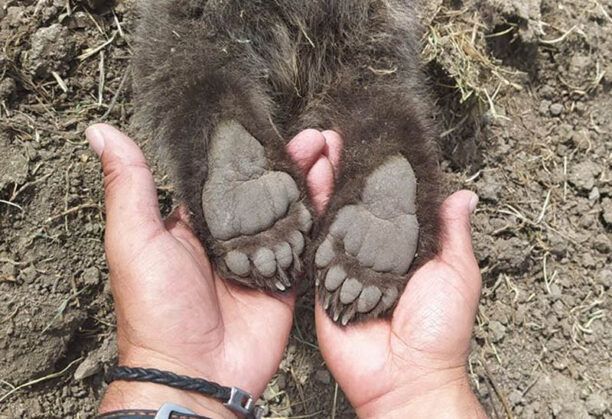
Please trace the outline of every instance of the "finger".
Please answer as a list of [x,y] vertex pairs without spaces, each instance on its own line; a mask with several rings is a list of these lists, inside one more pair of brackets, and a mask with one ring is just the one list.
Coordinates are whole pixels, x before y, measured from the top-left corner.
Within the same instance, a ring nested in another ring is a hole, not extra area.
[[335,172],[338,173],[340,166],[340,162],[343,143],[342,137],[336,132],[331,130],[321,132],[325,139],[326,145],[324,152],[328,157],[333,167]]
[[322,156],[312,167],[308,173],[306,180],[308,188],[310,192],[312,201],[316,211],[320,214],[324,212],[331,196],[333,192],[334,182],[334,170],[330,161],[328,158]]
[[395,334],[407,342],[406,351],[411,352],[419,352],[425,363],[436,368],[445,369],[463,363],[469,350],[470,340],[481,291],[481,278],[479,268],[473,253],[472,244],[470,218],[478,202],[478,197],[470,191],[459,191],[448,198],[441,207],[442,235],[442,249],[438,257],[425,264],[412,276],[394,311],[392,325]]
[[[128,233],[133,240],[146,240],[163,229],[163,225],[159,209],[155,184],[152,174],[140,149],[131,139],[113,127],[103,124],[96,124],[87,129],[86,135],[91,146],[101,159],[104,175],[105,200],[107,223],[107,234],[123,239]],[[109,243],[121,243],[122,240],[108,240]]]
[[395,309],[392,322],[394,333],[408,343],[408,350],[430,356],[425,361],[440,368],[449,368],[464,362],[469,350],[470,339],[481,291],[481,276],[472,248],[470,217],[478,202],[478,198],[473,192],[461,191],[454,194],[444,202],[441,209],[442,233],[442,249],[439,256],[425,264],[411,278]]
[[[410,325],[418,317],[423,324],[427,323],[428,319],[432,319],[430,329],[442,325],[435,316],[430,316],[428,310],[433,307],[442,307],[436,312],[439,314],[460,306],[459,313],[471,313],[471,307],[477,306],[480,292],[481,279],[479,269],[473,253],[472,244],[470,218],[478,202],[478,196],[472,192],[464,190],[457,192],[446,199],[441,208],[441,219],[443,224],[442,249],[437,259],[426,264],[412,277],[395,310],[393,320],[396,325],[406,324]],[[462,300],[458,303],[451,302],[458,294]],[[424,300],[429,302],[425,305],[421,304]],[[468,322],[472,320],[468,315]],[[420,311],[423,306],[427,307]],[[448,292],[452,290],[457,293]]]
[[440,256],[443,261],[454,267],[461,267],[470,271],[478,268],[473,252],[471,232],[471,215],[475,210],[478,203],[478,196],[471,191],[463,190],[451,195],[443,204],[441,210],[441,217],[443,224],[442,248]]
[[316,162],[322,153],[326,146],[325,139],[319,131],[312,129],[301,131],[287,146],[287,151],[299,168],[306,174]]

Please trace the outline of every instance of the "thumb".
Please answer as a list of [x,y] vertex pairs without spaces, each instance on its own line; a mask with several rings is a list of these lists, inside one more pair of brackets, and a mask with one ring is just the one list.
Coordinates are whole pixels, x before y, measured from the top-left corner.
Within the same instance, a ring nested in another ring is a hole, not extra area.
[[463,190],[452,194],[443,204],[441,210],[441,217],[443,224],[442,250],[440,256],[442,260],[452,266],[464,268],[469,273],[475,269],[479,270],[473,253],[471,231],[471,215],[475,210],[478,203],[478,197],[474,192]]
[[478,265],[474,256],[474,251],[472,247],[472,228],[470,220],[471,215],[475,211],[478,204],[478,196],[473,192],[464,190],[455,193],[449,197],[444,202],[440,211],[443,225],[442,238],[442,250],[439,257],[445,262],[452,266],[460,267],[468,273],[478,269]]
[[315,207],[316,211],[320,214],[324,213],[330,198],[333,192],[334,184],[334,170],[332,164],[328,158],[323,155],[312,167],[308,173],[306,179],[312,202]]
[[463,357],[469,349],[469,343],[481,291],[481,276],[472,248],[470,217],[478,202],[478,197],[471,191],[459,191],[447,198],[441,207],[442,235],[442,250],[436,258],[419,269],[408,283],[394,313],[392,325],[396,334],[403,337],[410,347],[418,349],[422,355],[436,355],[429,362],[443,361],[441,365],[448,365],[449,360],[454,362],[459,358],[463,363]]
[[104,177],[107,235],[107,244],[112,246],[116,244],[144,243],[164,228],[158,204],[156,189],[152,174],[140,149],[131,139],[113,127],[103,124],[96,124],[86,129],[86,136],[92,148],[101,159]]

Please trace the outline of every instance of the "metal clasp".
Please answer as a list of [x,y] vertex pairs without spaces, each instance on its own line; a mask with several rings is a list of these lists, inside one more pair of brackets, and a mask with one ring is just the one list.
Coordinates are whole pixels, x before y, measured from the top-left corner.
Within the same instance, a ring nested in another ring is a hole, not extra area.
[[189,410],[183,407],[174,404],[168,403],[164,403],[158,411],[154,419],[170,419],[172,414],[175,413],[184,414],[195,415],[195,412]]
[[242,415],[247,418],[252,418],[259,419],[263,416],[263,412],[261,408],[255,405],[256,402],[250,394],[236,387],[232,387],[230,397],[228,401],[224,403],[227,408],[235,413]]

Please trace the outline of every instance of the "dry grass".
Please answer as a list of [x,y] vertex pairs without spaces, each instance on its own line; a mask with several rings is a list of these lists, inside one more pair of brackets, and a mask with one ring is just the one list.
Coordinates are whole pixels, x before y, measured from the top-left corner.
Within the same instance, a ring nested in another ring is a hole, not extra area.
[[505,35],[515,29],[511,27],[507,30],[500,33],[488,34],[486,25],[482,22],[479,13],[465,9],[454,10],[441,5],[436,11],[425,39],[425,45],[422,53],[424,60],[428,63],[434,62],[442,68],[453,82],[452,88],[458,91],[461,103],[474,101],[490,111],[493,115],[497,116],[494,103],[497,96],[509,87],[519,90],[523,88],[514,80],[520,75],[519,71],[506,69],[500,62],[493,57],[487,49],[487,38]]

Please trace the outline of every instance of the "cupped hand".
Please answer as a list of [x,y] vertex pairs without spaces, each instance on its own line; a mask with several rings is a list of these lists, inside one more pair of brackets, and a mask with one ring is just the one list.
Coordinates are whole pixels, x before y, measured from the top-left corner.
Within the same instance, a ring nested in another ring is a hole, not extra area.
[[477,197],[472,192],[460,191],[448,198],[442,208],[444,231],[441,253],[415,273],[409,282],[390,320],[380,320],[341,329],[331,322],[319,304],[316,309],[317,333],[322,354],[329,368],[360,417],[477,417],[483,413],[468,384],[466,364],[470,349],[470,341],[481,289],[480,273],[471,247],[470,215],[477,204]]
[[[155,368],[214,381],[227,386],[236,386],[258,397],[277,370],[291,329],[295,295],[275,296],[237,286],[223,280],[213,271],[202,246],[191,230],[187,212],[180,207],[165,222],[161,217],[153,177],[141,151],[135,143],[119,131],[107,125],[94,125],[86,132],[91,145],[101,159],[103,168],[107,219],[105,246],[117,316],[119,360],[120,365]],[[200,413],[222,417],[231,415],[223,406],[203,397],[155,384],[118,382],[111,383],[100,408],[101,413],[126,408],[157,409],[166,401],[177,403]],[[298,135],[288,149],[304,172],[316,174],[307,176],[308,182],[318,190],[314,200],[321,206],[328,198],[331,188],[315,186],[320,173],[327,174],[331,167],[325,153],[329,152],[324,136],[317,131],[309,130]]]
[[[475,417],[485,415],[469,387],[466,368],[471,336],[481,290],[480,272],[472,250],[470,217],[478,202],[477,196],[470,191],[460,191],[448,198],[442,207],[443,235],[441,253],[425,265],[411,278],[390,320],[379,320],[341,328],[332,322],[318,303],[315,311],[317,334],[320,348],[327,365],[360,417]],[[335,146],[333,156],[321,165],[335,169],[309,172],[309,187],[312,196],[331,196],[334,171],[338,170],[340,152]],[[326,136],[335,140],[331,143],[341,146],[342,141],[337,134],[327,131]],[[317,205],[317,211],[323,212],[326,205]]]

